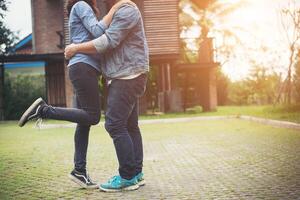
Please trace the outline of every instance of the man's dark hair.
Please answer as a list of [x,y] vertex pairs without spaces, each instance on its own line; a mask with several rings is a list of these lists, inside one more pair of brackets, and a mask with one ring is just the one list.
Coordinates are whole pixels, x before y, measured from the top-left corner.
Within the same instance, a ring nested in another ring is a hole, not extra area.
[[107,9],[107,10],[111,9],[113,5],[118,1],[116,0],[105,0],[106,5]]

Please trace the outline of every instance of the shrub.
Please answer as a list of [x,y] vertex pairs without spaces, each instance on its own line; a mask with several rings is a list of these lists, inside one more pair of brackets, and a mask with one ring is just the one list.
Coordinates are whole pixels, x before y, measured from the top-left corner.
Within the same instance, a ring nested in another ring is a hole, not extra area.
[[8,73],[5,74],[4,93],[4,120],[14,120],[19,119],[22,114],[35,99],[42,96],[45,100],[46,94],[45,80],[44,75],[20,75],[13,77]]

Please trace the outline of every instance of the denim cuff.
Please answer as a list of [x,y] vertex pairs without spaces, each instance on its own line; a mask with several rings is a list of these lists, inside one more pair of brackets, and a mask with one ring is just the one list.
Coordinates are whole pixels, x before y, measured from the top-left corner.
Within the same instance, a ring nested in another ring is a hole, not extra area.
[[104,53],[108,48],[109,44],[108,39],[106,35],[107,34],[103,34],[103,35],[98,38],[97,38],[93,40],[93,44],[96,49],[98,53]]

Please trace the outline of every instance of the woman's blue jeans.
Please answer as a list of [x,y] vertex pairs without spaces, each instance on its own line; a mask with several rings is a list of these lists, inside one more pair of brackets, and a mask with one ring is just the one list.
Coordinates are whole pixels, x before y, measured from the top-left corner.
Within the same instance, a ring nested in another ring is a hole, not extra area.
[[64,108],[48,106],[44,107],[42,111],[42,118],[61,120],[77,123],[74,139],[75,143],[75,149],[74,160],[75,168],[79,171],[84,171],[86,168],[86,157],[88,145],[89,134],[90,126],[95,125],[100,121],[100,106],[99,87],[98,82],[99,72],[91,66],[87,64],[83,63],[78,63],[69,67],[69,76],[73,86],[75,96],[76,96],[75,108]]

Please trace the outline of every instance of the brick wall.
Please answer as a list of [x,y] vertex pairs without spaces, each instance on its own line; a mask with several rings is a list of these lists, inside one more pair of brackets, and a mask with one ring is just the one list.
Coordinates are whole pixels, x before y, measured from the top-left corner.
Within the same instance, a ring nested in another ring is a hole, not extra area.
[[51,53],[58,53],[64,50],[57,46],[60,45],[60,37],[57,33],[57,31],[63,31],[63,0],[31,0],[32,12],[33,34],[33,52],[38,54]]

